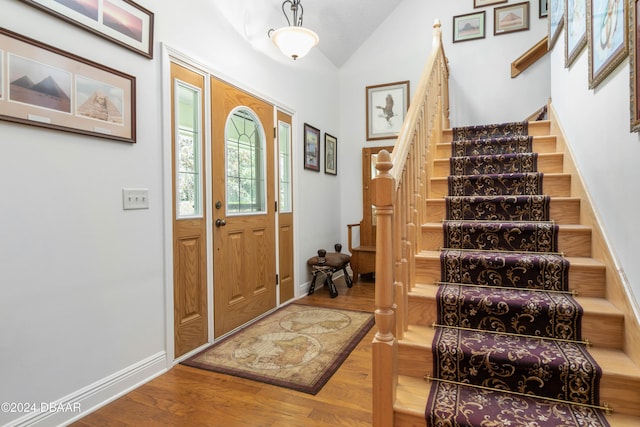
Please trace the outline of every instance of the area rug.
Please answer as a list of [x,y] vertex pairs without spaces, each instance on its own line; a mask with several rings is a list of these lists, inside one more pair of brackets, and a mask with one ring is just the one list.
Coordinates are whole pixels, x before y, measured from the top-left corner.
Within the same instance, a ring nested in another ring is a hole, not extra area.
[[290,304],[215,344],[181,363],[185,365],[240,377],[283,387],[314,395],[318,393],[374,324],[374,317],[372,313],[319,307],[297,304]]

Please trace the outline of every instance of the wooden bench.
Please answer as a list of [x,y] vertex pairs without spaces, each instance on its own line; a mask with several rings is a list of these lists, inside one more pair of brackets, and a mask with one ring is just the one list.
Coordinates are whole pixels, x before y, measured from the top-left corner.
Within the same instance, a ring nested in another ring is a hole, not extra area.
[[335,298],[338,294],[335,284],[332,279],[335,272],[342,270],[348,287],[350,288],[353,286],[353,282],[347,271],[350,262],[351,256],[347,254],[340,253],[341,245],[337,243],[335,246],[336,252],[328,253],[323,249],[318,250],[318,255],[310,258],[307,263],[312,267],[312,279],[308,293],[308,295],[314,294],[317,276],[321,273],[324,277],[324,282],[329,290],[331,298]]

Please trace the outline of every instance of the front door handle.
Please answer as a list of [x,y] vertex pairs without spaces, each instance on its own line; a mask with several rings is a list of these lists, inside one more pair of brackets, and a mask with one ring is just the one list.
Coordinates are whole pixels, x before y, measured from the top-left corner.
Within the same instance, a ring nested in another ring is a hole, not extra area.
[[215,222],[216,227],[226,226],[226,221],[223,219],[217,219]]

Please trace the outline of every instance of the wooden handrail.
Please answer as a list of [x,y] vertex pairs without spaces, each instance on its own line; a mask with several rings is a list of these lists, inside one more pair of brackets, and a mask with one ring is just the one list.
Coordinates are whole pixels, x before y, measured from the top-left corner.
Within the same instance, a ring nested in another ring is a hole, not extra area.
[[531,48],[517,59],[511,63],[511,78],[515,78],[521,73],[545,55],[548,51],[548,36],[546,36]]
[[376,232],[375,320],[377,329],[372,343],[373,426],[388,427],[393,425],[393,407],[397,382],[397,340],[403,337],[408,325],[408,295],[415,283],[415,256],[420,246],[420,224],[426,220],[425,202],[430,192],[428,174],[437,143],[441,141],[442,129],[450,127],[448,86],[449,68],[442,44],[441,23],[436,19],[433,28],[433,41],[431,51],[392,153],[383,150],[378,155],[376,166],[377,174],[372,183],[372,200],[376,208],[377,225]]

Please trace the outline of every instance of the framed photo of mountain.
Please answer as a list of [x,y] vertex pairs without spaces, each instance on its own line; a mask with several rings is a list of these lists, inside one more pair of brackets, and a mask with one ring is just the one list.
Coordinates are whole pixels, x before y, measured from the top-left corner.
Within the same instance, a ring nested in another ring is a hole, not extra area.
[[494,35],[499,35],[519,31],[529,30],[530,13],[529,10],[529,1],[525,2],[494,8]]
[[486,11],[454,16],[453,19],[453,43],[464,41],[479,39],[485,38],[485,25]]
[[130,0],[21,0],[21,1],[102,37],[127,48],[148,58],[153,59],[154,14]]
[[0,120],[8,121],[133,143],[136,141],[136,127],[135,96],[136,82],[134,77],[5,29],[0,28],[0,62],[3,66],[0,84],[7,92],[0,95]]

